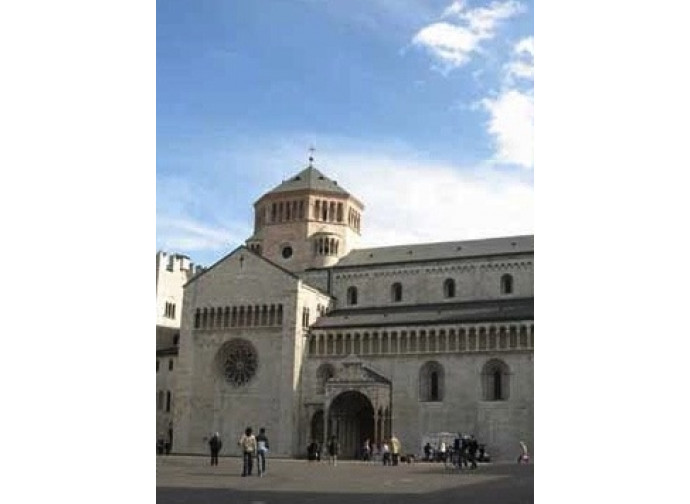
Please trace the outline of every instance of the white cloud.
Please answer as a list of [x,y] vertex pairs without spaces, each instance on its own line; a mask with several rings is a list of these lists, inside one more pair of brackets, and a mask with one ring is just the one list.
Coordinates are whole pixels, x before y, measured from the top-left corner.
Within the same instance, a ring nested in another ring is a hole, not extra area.
[[441,16],[443,18],[457,16],[461,14],[464,7],[464,2],[457,0],[445,9]]
[[430,25],[424,28],[417,33],[413,40],[414,44],[426,46],[431,50],[433,54],[444,62],[450,67],[458,67],[469,61],[471,52],[475,50],[479,42],[479,38],[468,29],[443,22]]
[[524,79],[533,79],[534,75],[534,42],[532,36],[519,41],[514,48],[515,58],[506,65],[506,72],[508,81],[511,82],[513,77]]
[[157,217],[157,249],[172,251],[219,251],[228,250],[231,245],[245,240],[248,236],[243,226],[237,226],[233,229],[219,228],[214,228],[202,223],[193,220],[181,218]]
[[526,168],[532,168],[534,160],[533,154],[534,128],[534,103],[533,94],[519,91],[513,88],[503,92],[495,99],[487,98],[481,102],[491,116],[488,125],[488,131],[494,138],[496,142],[495,161],[503,163],[516,164]]
[[448,163],[419,161],[382,155],[344,153],[331,156],[340,173],[339,183],[364,203],[362,246],[367,247],[468,239],[533,233],[533,188],[531,183],[516,176],[497,172],[485,167],[468,170]]
[[[533,233],[533,189],[530,172],[517,170],[500,172],[487,166],[465,167],[451,163],[431,160],[408,146],[395,141],[364,142],[352,138],[305,134],[271,139],[265,137],[255,144],[243,143],[243,149],[231,149],[236,154],[228,163],[244,166],[248,173],[261,173],[261,177],[254,180],[251,190],[237,195],[234,210],[219,212],[215,206],[208,211],[208,218],[191,218],[192,211],[167,212],[159,208],[157,223],[157,248],[165,250],[186,253],[197,263],[210,265],[249,238],[252,232],[251,206],[262,194],[303,169],[307,157],[303,146],[313,142],[317,147],[315,166],[364,203],[362,247],[458,240]],[[184,206],[189,209],[216,201],[227,191],[226,187],[218,186],[197,196],[197,203]],[[266,157],[266,152],[276,152],[278,158]],[[169,197],[175,197],[174,192],[161,190]],[[211,222],[222,222],[222,226],[214,226]]]
[[481,41],[494,38],[498,22],[522,12],[523,6],[514,0],[510,0],[503,2],[492,2],[489,6],[472,9],[466,9],[462,2],[456,1],[446,8],[441,16],[443,19],[454,18],[456,25],[445,21],[431,24],[419,30],[412,40],[413,44],[425,48],[444,65],[443,72],[462,66],[470,60],[473,52],[479,52]]
[[495,146],[494,162],[512,164],[531,169],[534,163],[533,145],[534,141],[534,45],[533,36],[521,40],[515,44],[512,59],[504,67],[503,90],[495,97],[491,97],[481,100],[480,104],[489,114],[489,119],[487,123],[487,131],[494,138]]

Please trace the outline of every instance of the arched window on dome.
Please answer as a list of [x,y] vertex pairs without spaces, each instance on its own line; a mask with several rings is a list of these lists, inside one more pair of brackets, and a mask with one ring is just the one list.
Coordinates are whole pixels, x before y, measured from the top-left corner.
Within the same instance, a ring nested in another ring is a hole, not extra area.
[[484,366],[482,372],[482,382],[483,400],[488,401],[503,401],[509,399],[510,371],[506,363],[499,359],[490,359]]
[[435,361],[428,361],[421,367],[419,376],[420,394],[420,401],[431,402],[438,402],[443,401],[444,383],[444,370],[442,365]]
[[455,291],[456,291],[455,286],[455,282],[453,279],[449,278],[444,281],[443,287],[444,295],[445,298],[454,298],[456,294]]
[[358,295],[357,288],[353,286],[352,286],[347,289],[347,294],[346,296],[348,305],[357,305],[358,303]]
[[508,274],[504,274],[501,278],[500,284],[501,286],[501,294],[513,294],[513,279],[512,275]]
[[394,302],[398,302],[402,301],[402,297],[403,291],[401,283],[397,282],[391,285],[391,300]]

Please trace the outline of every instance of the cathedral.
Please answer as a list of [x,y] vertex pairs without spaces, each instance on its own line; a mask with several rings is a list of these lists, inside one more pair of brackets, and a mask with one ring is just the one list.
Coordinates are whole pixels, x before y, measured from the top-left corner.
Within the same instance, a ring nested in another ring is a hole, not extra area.
[[254,204],[254,233],[246,242],[204,270],[191,271],[190,265],[180,273],[180,303],[160,301],[158,310],[182,310],[167,314],[179,321],[179,327],[163,329],[156,362],[169,358],[169,370],[174,369],[174,381],[165,397],[158,390],[159,429],[169,426],[174,453],[206,454],[209,434],[217,431],[227,440],[225,454],[232,454],[235,441],[247,427],[265,427],[271,442],[271,456],[305,457],[308,443],[336,436],[344,458],[354,458],[366,438],[374,445],[396,434],[404,453],[421,454],[424,437],[441,432],[473,434],[496,460],[517,458],[520,440],[533,447],[534,236],[516,236],[360,249],[360,236],[365,229],[364,203],[310,163],[308,167],[260,197]]

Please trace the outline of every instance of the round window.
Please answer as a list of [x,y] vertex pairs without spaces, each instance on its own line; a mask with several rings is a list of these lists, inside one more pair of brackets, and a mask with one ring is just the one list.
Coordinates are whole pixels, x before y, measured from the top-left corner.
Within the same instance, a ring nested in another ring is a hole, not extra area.
[[226,381],[235,387],[239,387],[247,384],[254,376],[257,370],[258,364],[258,358],[256,350],[250,342],[240,339],[233,339],[225,344],[221,349],[218,356],[220,369]]
[[282,257],[286,259],[288,259],[292,256],[293,252],[293,251],[292,247],[288,245],[288,246],[283,247],[282,252]]

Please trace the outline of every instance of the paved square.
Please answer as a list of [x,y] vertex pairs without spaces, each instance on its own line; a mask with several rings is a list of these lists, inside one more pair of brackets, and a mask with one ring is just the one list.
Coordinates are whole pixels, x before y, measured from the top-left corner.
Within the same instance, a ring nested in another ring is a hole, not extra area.
[[397,504],[414,503],[446,503],[453,501],[476,503],[526,504],[534,501],[533,466],[512,464],[481,464],[477,470],[459,472],[444,468],[444,464],[420,462],[393,467],[355,461],[341,461],[334,467],[324,462],[308,462],[304,460],[278,459],[267,461],[267,474],[262,478],[255,476],[241,478],[241,458],[221,458],[218,466],[210,466],[208,457],[158,456],[157,461],[157,500],[158,504],[175,503],[291,503],[342,503],[393,502]]

